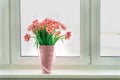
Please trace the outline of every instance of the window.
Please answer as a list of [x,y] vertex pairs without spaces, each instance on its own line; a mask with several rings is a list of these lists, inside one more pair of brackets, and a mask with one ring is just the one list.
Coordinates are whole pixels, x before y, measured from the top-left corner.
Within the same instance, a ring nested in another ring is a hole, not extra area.
[[[34,6],[31,6],[34,1],[33,0],[29,1],[29,6],[28,4],[28,0],[11,0],[10,3],[10,11],[11,17],[10,15],[11,27],[11,44],[12,64],[28,65],[38,65],[39,63],[38,53],[34,46],[32,45],[34,44],[31,40],[31,45],[30,47],[30,43],[25,43],[23,40],[23,36],[26,32],[27,26],[35,19],[39,19],[41,20],[47,17],[53,18],[60,21],[64,23],[68,26],[69,30],[72,31],[72,38],[71,40],[64,43],[58,42],[57,47],[65,49],[63,51],[63,52],[59,50],[58,52],[58,48],[56,48],[56,52],[57,56],[55,65],[74,65],[87,64],[89,63],[89,23],[89,2],[88,0],[86,4],[84,1],[85,0],[75,0],[77,1],[71,0],[72,1],[67,0],[63,2],[63,0],[58,1],[54,0],[52,0],[49,2],[47,3],[55,4],[52,6],[49,4],[48,5],[48,7],[44,7],[46,3],[46,1],[47,0],[40,1],[42,0],[36,0],[36,3],[33,4],[42,4],[32,7]],[[31,8],[35,8],[32,10],[36,11],[33,13],[31,9]],[[34,9],[37,7],[40,9],[38,10]],[[27,52],[29,51],[26,52],[27,49],[32,51]],[[83,14],[87,11],[88,12],[87,14]],[[50,8],[51,11],[50,12],[48,8]],[[66,6],[66,3],[67,3],[67,5],[69,6]],[[88,32],[84,32],[85,30]],[[38,7],[40,6],[42,6],[42,7]],[[59,10],[57,9],[58,7],[59,9]],[[69,1],[69,3],[68,3],[67,2]],[[62,4],[63,6],[60,5]],[[84,24],[79,24],[82,23]],[[26,5],[27,3],[27,7]],[[53,6],[55,5],[55,7]],[[55,3],[52,3],[53,2]],[[86,8],[88,9],[85,9]],[[43,9],[45,10],[42,10]],[[63,12],[65,13],[62,13]],[[82,27],[83,26],[85,27]],[[70,50],[72,51],[69,51]],[[64,54],[61,54],[62,53]]]
[[[47,3],[55,4],[51,7],[50,4],[46,4],[50,6],[44,7],[46,0],[36,0],[36,3],[32,0],[30,0],[28,5],[28,0],[1,0],[0,3],[0,15],[0,45],[0,57],[0,64],[4,64],[25,65],[39,65],[39,62],[38,53],[34,46],[33,47],[33,43],[31,40],[31,46],[30,43],[25,43],[23,40],[23,36],[26,32],[27,27],[34,19],[38,19],[42,20],[46,17],[54,18],[55,19],[62,22],[67,25],[69,30],[72,31],[72,38],[71,40],[64,43],[59,42],[56,46],[56,52],[57,56],[55,65],[90,65],[88,64],[97,65],[118,65],[120,64],[118,61],[120,60],[119,49],[119,8],[119,0],[109,0],[108,4],[108,0],[57,0],[59,1],[54,0],[50,0],[50,2],[46,1],[48,2]],[[64,49],[62,53],[58,48],[64,47]],[[36,4],[42,4],[41,5],[30,6],[34,4],[30,4],[32,3]],[[37,10],[31,8],[36,8],[36,6],[38,6],[39,10]],[[30,11],[34,10],[34,14]],[[27,49],[32,51],[26,51]],[[50,3],[53,1],[54,1],[54,3]],[[64,1],[65,4],[63,4],[63,1]],[[46,8],[43,10],[41,9]],[[61,5],[62,2],[62,7]],[[56,7],[53,6],[55,5]]]
[[92,18],[91,16],[91,27],[92,33],[91,33],[92,35],[91,40],[91,44],[92,48],[91,52],[93,56],[92,57],[92,63],[94,64],[101,65],[99,64],[108,65],[106,64],[113,65],[119,65],[119,62],[118,61],[120,60],[119,53],[119,49],[118,51],[119,45],[118,46],[119,42],[119,40],[118,42],[119,36],[119,17],[118,19],[119,15],[118,16],[119,12],[119,9],[117,9],[119,5],[116,3],[119,3],[119,0],[94,0],[96,1],[92,1],[91,8],[92,6],[91,14]]

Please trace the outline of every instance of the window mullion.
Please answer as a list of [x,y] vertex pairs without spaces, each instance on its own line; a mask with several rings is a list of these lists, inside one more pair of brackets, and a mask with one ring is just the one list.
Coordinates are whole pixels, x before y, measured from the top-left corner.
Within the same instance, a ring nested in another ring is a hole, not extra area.
[[88,49],[90,49],[89,44],[90,38],[89,34],[90,26],[89,18],[90,20],[90,6],[89,8],[90,4],[90,0],[81,0],[81,30],[80,28],[81,36],[81,55],[82,53],[81,58],[82,62],[86,63],[84,64],[89,64],[90,63],[90,59],[89,54],[90,50]]
[[100,50],[100,0],[91,0],[91,52],[92,60],[92,64],[97,64],[95,63],[99,64],[99,60],[100,56],[99,58]]

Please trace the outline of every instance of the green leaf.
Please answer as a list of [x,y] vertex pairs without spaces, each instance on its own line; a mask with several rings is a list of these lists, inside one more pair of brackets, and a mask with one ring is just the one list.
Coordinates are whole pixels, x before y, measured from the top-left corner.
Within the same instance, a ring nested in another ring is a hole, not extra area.
[[61,37],[60,40],[64,43],[63,39]]

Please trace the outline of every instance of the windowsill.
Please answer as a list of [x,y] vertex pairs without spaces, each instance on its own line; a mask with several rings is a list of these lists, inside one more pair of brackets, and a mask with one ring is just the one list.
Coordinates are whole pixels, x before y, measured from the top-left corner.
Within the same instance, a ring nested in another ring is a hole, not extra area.
[[0,78],[120,78],[120,69],[60,69],[58,70],[59,69],[54,69],[52,73],[53,74],[42,74],[40,69],[0,69]]

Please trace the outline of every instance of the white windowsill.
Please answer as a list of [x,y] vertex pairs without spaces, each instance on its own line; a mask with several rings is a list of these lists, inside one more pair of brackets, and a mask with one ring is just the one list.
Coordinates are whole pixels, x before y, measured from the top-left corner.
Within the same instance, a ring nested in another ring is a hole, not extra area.
[[0,78],[120,78],[120,69],[60,69],[58,70],[54,69],[52,73],[53,74],[42,74],[40,69],[0,69]]

